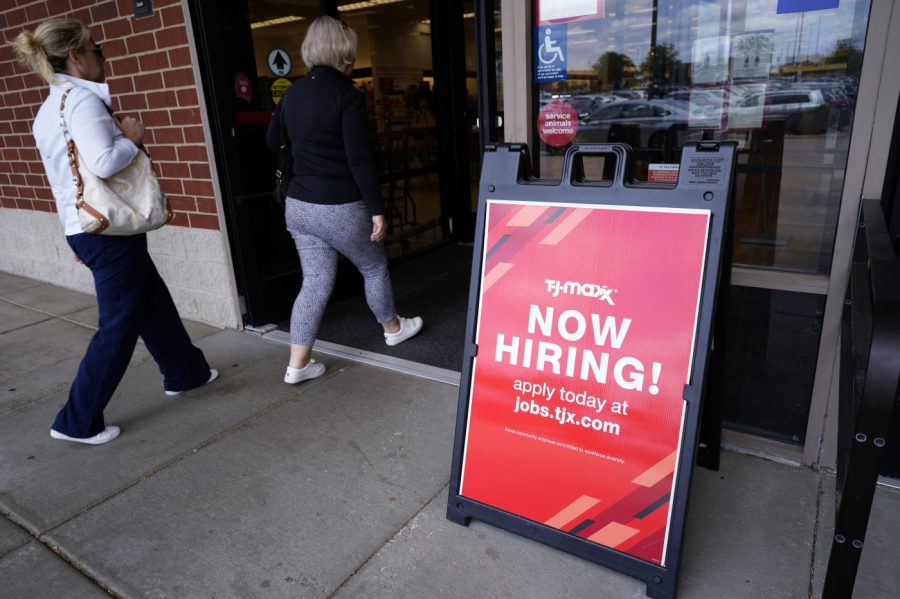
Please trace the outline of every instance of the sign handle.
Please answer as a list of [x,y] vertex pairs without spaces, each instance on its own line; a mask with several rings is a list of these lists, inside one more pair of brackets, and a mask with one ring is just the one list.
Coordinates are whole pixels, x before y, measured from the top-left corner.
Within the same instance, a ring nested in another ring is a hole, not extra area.
[[[567,150],[564,159],[561,184],[565,186],[575,186],[584,185],[583,181],[577,181],[583,176],[583,156],[611,156],[615,158],[615,168],[611,187],[620,188],[624,187],[625,171],[630,158],[631,148],[627,144],[617,143],[610,144],[593,144],[573,145]],[[609,186],[605,181],[603,186]]]

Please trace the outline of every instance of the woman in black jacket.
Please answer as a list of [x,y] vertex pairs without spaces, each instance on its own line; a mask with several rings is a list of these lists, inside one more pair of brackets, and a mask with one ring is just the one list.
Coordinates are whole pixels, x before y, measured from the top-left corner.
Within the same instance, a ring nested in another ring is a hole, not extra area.
[[364,277],[367,303],[384,330],[385,343],[395,345],[417,334],[423,326],[421,317],[403,318],[396,314],[386,252],[382,243],[386,232],[384,210],[376,174],[375,160],[369,144],[364,96],[354,86],[351,77],[357,46],[357,35],[342,21],[325,15],[312,21],[301,48],[302,59],[311,70],[307,76],[296,81],[286,93],[269,126],[267,138],[269,147],[276,151],[283,119],[291,146],[294,165],[285,211],[287,227],[295,241],[303,272],[302,286],[293,306],[291,318],[291,354],[284,382],[293,384],[325,374],[325,366],[310,359],[311,350],[326,306],[334,286],[339,252],[348,258]]

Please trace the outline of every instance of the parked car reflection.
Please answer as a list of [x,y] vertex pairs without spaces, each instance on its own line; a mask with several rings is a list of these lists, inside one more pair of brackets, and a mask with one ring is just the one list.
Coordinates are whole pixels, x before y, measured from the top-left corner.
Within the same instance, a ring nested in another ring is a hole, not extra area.
[[750,114],[762,112],[766,121],[783,121],[786,132],[794,134],[817,134],[824,133],[828,127],[830,108],[821,90],[794,87],[787,89],[772,89],[765,92],[751,95],[729,107],[729,120],[746,120]]
[[658,148],[664,146],[672,130],[687,127],[689,115],[686,104],[667,100],[627,100],[609,104],[596,110],[580,120],[578,132],[575,139],[577,143],[589,143],[622,142],[631,144],[634,148]]

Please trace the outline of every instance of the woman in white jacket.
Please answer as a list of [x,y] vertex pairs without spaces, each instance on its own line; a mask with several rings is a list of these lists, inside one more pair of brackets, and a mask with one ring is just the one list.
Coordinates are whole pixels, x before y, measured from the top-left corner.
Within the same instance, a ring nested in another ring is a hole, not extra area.
[[[219,373],[209,367],[201,350],[192,345],[168,291],[148,253],[146,235],[112,236],[83,233],[80,227],[76,205],[76,190],[67,156],[66,140],[62,128],[63,119],[78,149],[80,165],[100,177],[109,177],[131,163],[143,142],[144,128],[140,121],[129,116],[119,120],[113,116],[102,51],[83,22],[69,19],[50,19],[31,32],[22,32],[13,43],[18,60],[50,83],[49,95],[35,117],[33,131],[70,248],[93,273],[99,312],[99,326],[80,365],[66,404],[59,412],[50,430],[52,438],[91,444],[103,444],[119,436],[119,427],[106,425],[103,413],[125,371],[140,335],[164,376],[163,390],[171,396],[215,380]],[[59,114],[65,93],[64,114]]]

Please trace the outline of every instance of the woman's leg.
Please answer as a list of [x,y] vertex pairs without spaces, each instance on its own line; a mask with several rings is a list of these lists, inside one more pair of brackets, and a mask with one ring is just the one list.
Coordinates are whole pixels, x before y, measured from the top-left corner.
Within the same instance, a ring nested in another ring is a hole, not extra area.
[[289,365],[294,368],[304,368],[309,362],[311,349],[317,334],[326,307],[334,286],[337,269],[337,253],[317,234],[322,229],[318,225],[318,215],[332,206],[320,206],[289,199],[286,203],[286,221],[288,229],[295,242],[301,264],[303,277],[301,289],[293,305],[291,316],[291,353]]
[[333,210],[333,218],[341,224],[341,228],[329,234],[325,239],[329,244],[351,261],[364,278],[364,287],[367,303],[374,316],[387,332],[391,332],[399,327],[394,301],[394,295],[388,267],[388,259],[383,243],[370,240],[372,221],[361,201],[327,207]]
[[146,263],[140,241],[132,237],[118,237],[87,234],[79,234],[67,238],[68,243],[93,274],[99,313],[99,328],[90,343],[71,387],[68,400],[56,417],[52,429],[72,438],[87,438],[99,434],[105,427],[103,412],[125,372],[134,350],[138,336],[140,318],[146,287]]
[[159,366],[164,378],[164,389],[170,392],[180,392],[200,386],[210,380],[211,370],[202,351],[194,345],[186,331],[166,285],[156,268],[144,245],[147,263],[147,290],[140,325],[139,333],[150,353]]

